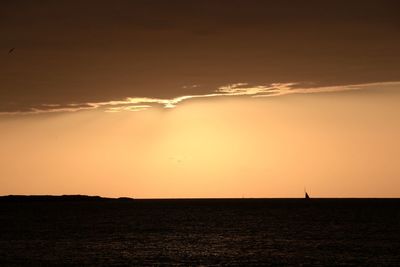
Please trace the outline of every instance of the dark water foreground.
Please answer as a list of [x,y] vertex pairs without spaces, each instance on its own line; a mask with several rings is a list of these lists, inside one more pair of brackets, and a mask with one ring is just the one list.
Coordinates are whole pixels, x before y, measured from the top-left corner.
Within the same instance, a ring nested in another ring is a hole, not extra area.
[[156,265],[211,266],[221,265],[236,266],[273,265],[309,265],[400,266],[400,199],[314,199],[307,201],[300,199],[242,199],[220,200],[139,200],[130,201],[116,200],[83,201],[71,199],[60,201],[0,201],[0,266],[49,265],[98,266],[123,265],[152,266]]

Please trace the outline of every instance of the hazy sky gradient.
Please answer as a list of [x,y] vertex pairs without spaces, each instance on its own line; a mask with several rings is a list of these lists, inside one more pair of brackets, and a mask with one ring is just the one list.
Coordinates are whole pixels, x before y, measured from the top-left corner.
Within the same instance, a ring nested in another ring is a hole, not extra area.
[[400,122],[400,30],[399,1],[207,1],[150,1],[2,1],[0,9],[0,194],[84,194],[110,196],[155,197],[301,197],[305,185],[313,197],[400,197]]
[[86,194],[110,196],[159,197],[252,197],[302,197],[303,186],[307,187],[313,196],[328,197],[400,197],[399,184],[400,169],[398,162],[400,147],[399,137],[400,92],[397,87],[376,87],[364,90],[329,93],[301,94],[252,99],[218,99],[186,101],[172,110],[153,109],[139,112],[106,113],[99,111],[88,111],[13,117],[0,120],[1,194]]

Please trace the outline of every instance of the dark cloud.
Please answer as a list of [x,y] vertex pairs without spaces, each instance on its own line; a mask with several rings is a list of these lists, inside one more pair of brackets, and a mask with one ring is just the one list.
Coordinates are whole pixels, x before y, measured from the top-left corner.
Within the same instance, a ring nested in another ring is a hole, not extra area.
[[[63,106],[73,103],[87,103],[123,99],[127,97],[171,98],[179,96],[210,93],[223,85],[244,82],[254,84],[267,84],[277,82],[312,82],[319,86],[329,85],[400,80],[400,22],[398,1],[185,1],[146,1],[2,1],[0,11],[1,52],[0,57],[0,102],[2,110],[15,111],[39,107],[44,104],[58,104]],[[7,52],[15,46],[13,53]]]

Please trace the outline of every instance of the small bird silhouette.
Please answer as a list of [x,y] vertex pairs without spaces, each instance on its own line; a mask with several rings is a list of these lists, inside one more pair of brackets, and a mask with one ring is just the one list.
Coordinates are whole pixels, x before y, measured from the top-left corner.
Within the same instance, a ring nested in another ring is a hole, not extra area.
[[9,54],[11,54],[15,49],[15,47],[14,47],[10,49],[8,53]]

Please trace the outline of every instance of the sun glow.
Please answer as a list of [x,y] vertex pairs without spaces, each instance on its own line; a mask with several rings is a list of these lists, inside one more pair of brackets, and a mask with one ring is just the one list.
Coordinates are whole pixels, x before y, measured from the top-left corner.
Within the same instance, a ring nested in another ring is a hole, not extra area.
[[[133,100],[138,107],[122,106],[132,111],[148,108],[145,112],[116,112],[108,113],[101,109],[34,116],[4,117],[0,122],[0,154],[2,194],[83,194],[108,196],[163,197],[240,197],[244,194],[248,197],[298,197],[304,185],[311,188],[314,196],[395,196],[399,187],[398,180],[400,173],[397,162],[400,149],[397,139],[400,132],[398,121],[400,95],[396,83],[364,86],[362,90],[333,90],[328,94],[321,93],[309,94],[288,94],[277,98],[216,97],[201,101],[180,102],[179,108],[166,110],[141,106],[138,100]],[[232,93],[243,93],[241,88],[225,88]],[[119,108],[117,102],[109,108]]]

